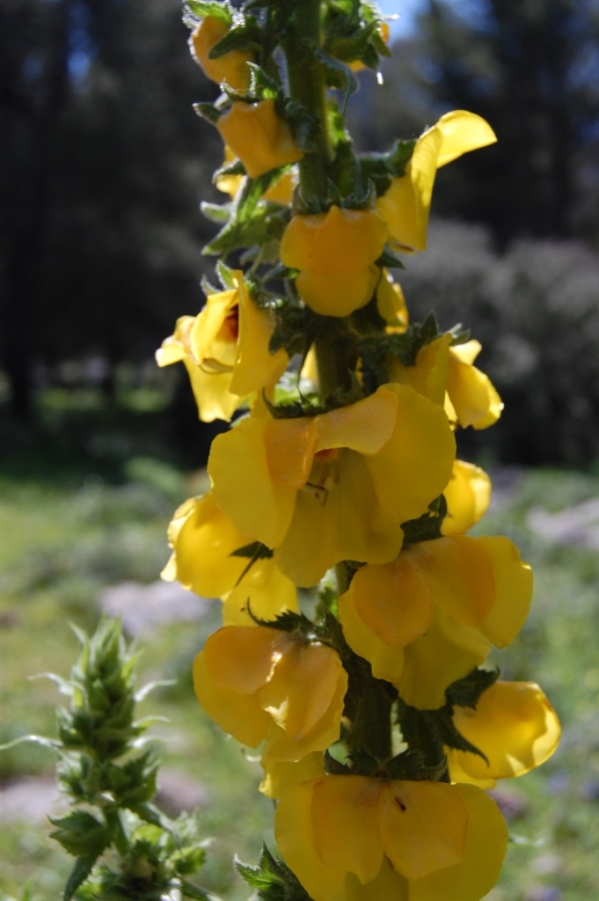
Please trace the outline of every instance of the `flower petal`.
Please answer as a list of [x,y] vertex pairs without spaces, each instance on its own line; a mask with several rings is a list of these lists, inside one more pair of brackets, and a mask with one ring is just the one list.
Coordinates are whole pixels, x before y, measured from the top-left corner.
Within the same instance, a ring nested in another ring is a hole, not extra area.
[[256,103],[234,102],[229,111],[219,117],[216,127],[224,141],[241,160],[250,178],[254,178],[280,166],[298,161],[303,155],[292,136],[288,123],[279,117],[272,98]]
[[269,343],[274,330],[274,325],[268,310],[260,309],[251,297],[241,273],[233,273],[233,278],[237,277],[239,302],[239,329],[238,354],[231,383],[231,391],[240,396],[245,396],[279,379],[287,367],[289,359],[285,350],[281,348],[272,355],[269,350]]
[[379,278],[379,269],[372,265],[357,272],[343,272],[329,271],[321,274],[308,271],[301,271],[296,280],[296,287],[301,297],[312,310],[320,315],[327,316],[346,317],[369,302],[372,297]]
[[478,626],[492,609],[496,599],[494,571],[484,547],[479,544],[479,539],[461,535],[420,542],[406,547],[403,552],[428,585],[432,602],[449,616],[461,623],[471,626]]
[[298,642],[288,649],[276,666],[272,677],[260,692],[261,707],[266,710],[293,741],[298,741],[312,731],[329,711],[340,681],[347,685],[347,676],[336,651],[329,647],[318,643],[302,644]]
[[499,681],[483,693],[475,709],[456,707],[454,713],[454,723],[459,732],[488,757],[489,765],[479,755],[463,752],[455,752],[458,763],[464,771],[478,779],[508,778],[521,775],[540,765],[552,755],[558,744],[561,732],[559,720],[543,691],[535,683]]
[[398,401],[396,394],[381,387],[375,394],[355,403],[316,417],[318,436],[314,450],[319,451],[345,447],[364,455],[372,455],[378,452],[392,436],[396,421]]
[[264,433],[264,440],[268,469],[274,484],[278,486],[302,488],[308,480],[312,466],[318,433],[317,418],[307,417],[302,419],[271,420]]
[[433,620],[434,613],[431,601],[432,592],[408,548],[403,550],[394,562],[384,565],[363,567],[356,573],[349,589],[356,611],[364,624],[391,648],[403,647],[427,631]]
[[492,644],[478,630],[457,622],[438,609],[433,624],[426,634],[405,647],[405,664],[402,679],[398,686],[401,697],[410,705],[422,709],[437,709],[445,704],[445,689],[454,681],[464,677],[475,667],[484,663]]
[[503,408],[503,404],[487,375],[468,363],[462,362],[451,347],[450,352],[450,362],[447,383],[447,392],[456,414],[459,425],[463,428],[474,425],[481,429],[481,422],[485,422],[485,427],[492,425],[499,417]]
[[450,479],[455,453],[455,440],[444,411],[428,399],[421,396],[407,385],[389,384],[383,387],[396,393],[398,400],[396,424],[392,436],[379,453],[365,459],[372,474],[378,495],[386,500],[398,516],[401,522],[417,518],[424,513],[431,502],[440,495]]
[[454,464],[451,480],[444,490],[448,511],[443,523],[442,530],[444,535],[462,534],[478,522],[486,512],[490,504],[491,492],[491,479],[481,468],[457,459]]
[[460,784],[453,787],[462,797],[469,811],[469,820],[463,857],[459,863],[452,867],[443,869],[410,883],[409,901],[478,901],[490,891],[498,880],[507,847],[508,832],[505,822],[495,802],[482,790],[473,786]]
[[281,543],[288,529],[294,512],[296,492],[294,487],[274,483],[269,467],[265,437],[272,420],[268,418],[248,417],[226,434],[218,435],[213,441],[208,463],[208,472],[212,482],[214,499],[219,507],[241,532],[263,542],[269,547],[274,547]]
[[247,564],[247,560],[231,556],[232,552],[248,544],[250,540],[237,530],[230,521],[215,504],[213,495],[209,492],[202,497],[189,500],[175,534],[173,529],[169,534],[175,551],[176,573],[174,577],[185,587],[204,597],[218,597],[232,589]]
[[469,814],[463,798],[454,786],[439,782],[417,781],[394,781],[386,785],[384,796],[385,800],[380,821],[380,831],[385,853],[399,873],[411,880],[419,879],[437,870],[441,870],[459,863],[464,853]]
[[275,838],[279,849],[286,863],[296,876],[314,901],[330,901],[342,885],[345,874],[343,869],[329,867],[323,863],[315,848],[314,842],[312,816],[313,791],[315,786],[324,780],[319,779],[301,783],[289,789],[279,801],[275,814]]
[[236,337],[227,336],[230,340],[218,340],[227,316],[238,305],[239,295],[237,290],[233,289],[208,295],[206,304],[202,311],[196,316],[190,331],[189,338],[191,351],[196,361],[201,364],[210,359],[214,359],[226,365],[233,366],[237,355],[237,342]]
[[371,629],[366,627],[356,610],[354,598],[349,591],[339,598],[339,618],[343,628],[345,639],[354,652],[368,661],[371,665],[373,675],[377,678],[384,679],[391,682],[398,682],[402,675],[404,666],[404,654],[403,647],[391,647],[380,639]]
[[232,735],[240,742],[254,748],[263,741],[272,721],[268,714],[261,710],[256,698],[250,695],[243,695],[215,684],[206,663],[205,653],[202,652],[196,656],[193,666],[193,679],[195,692],[201,706],[212,719],[226,732]]
[[340,731],[340,724],[344,706],[344,700],[347,688],[347,681],[344,673],[338,681],[329,707],[325,714],[309,732],[298,738],[281,729],[273,723],[267,736],[267,740],[264,750],[264,755],[275,761],[298,761],[315,751],[323,751],[339,739]]
[[259,790],[268,797],[275,799],[279,799],[292,787],[307,781],[324,777],[325,773],[324,766],[324,760],[322,752],[312,752],[296,762],[285,762],[275,761],[263,755],[261,762],[264,772],[264,776],[260,785]]
[[324,490],[307,490],[298,492],[293,519],[284,540],[275,550],[275,561],[282,571],[299,586],[308,587],[317,584],[330,567],[345,559],[376,563],[389,561],[397,557],[404,537],[397,518],[376,490],[366,461],[371,460],[349,450],[340,450],[337,462],[337,475],[330,479],[330,487],[324,486]]
[[449,371],[451,334],[442,336],[424,347],[419,351],[415,365],[406,366],[397,358],[392,360],[389,367],[389,374],[392,381],[397,383],[410,385],[416,391],[423,396],[429,398],[435,403],[442,406],[444,402]]
[[441,168],[466,153],[496,143],[497,138],[492,128],[482,117],[467,111],[456,110],[443,115],[434,127],[439,129],[442,134],[442,143],[437,162],[437,168]]
[[380,869],[375,879],[364,885],[351,873],[347,874],[343,885],[339,893],[335,897],[335,901],[409,901],[409,882],[395,870],[385,856]]
[[315,783],[313,791],[312,818],[314,844],[321,859],[327,866],[354,873],[363,884],[375,878],[381,866],[383,851],[379,828],[381,806],[384,801],[384,782],[375,779],[361,776],[328,776]]
[[382,253],[387,237],[387,229],[379,214],[373,210],[349,210],[333,205],[327,213],[294,216],[285,231],[280,246],[280,258],[285,265],[320,275],[331,273],[359,273],[367,269]]
[[[285,611],[299,612],[296,586],[279,570],[273,559],[263,559],[255,562],[239,584],[223,596],[223,625],[252,625],[253,621],[250,615],[250,609],[253,616],[261,620],[272,620]],[[249,561],[244,558],[243,562],[246,567]]]
[[191,385],[198,409],[199,417],[203,422],[211,422],[217,419],[229,421],[242,400],[230,391],[232,374],[228,372],[206,372],[197,364],[187,358],[183,360]]
[[517,547],[508,539],[502,536],[490,537],[485,536],[476,539],[491,561],[496,589],[496,603],[479,626],[482,633],[499,648],[504,647],[513,641],[528,617],[533,589],[533,574],[530,566],[522,561]]
[[220,687],[244,695],[252,694],[262,687],[271,678],[277,663],[281,658],[294,644],[294,640],[286,633],[264,627],[224,626],[208,638],[204,650],[206,665],[213,682]]

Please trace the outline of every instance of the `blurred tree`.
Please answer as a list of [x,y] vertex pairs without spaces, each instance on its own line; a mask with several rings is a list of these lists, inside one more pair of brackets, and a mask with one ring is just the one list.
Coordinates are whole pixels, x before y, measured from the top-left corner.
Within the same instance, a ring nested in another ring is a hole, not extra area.
[[[599,223],[596,212],[599,189],[597,150],[599,135],[599,3],[595,0],[473,0],[457,3],[444,0],[426,0],[414,37],[406,41],[385,70],[386,85],[376,93],[372,81],[367,90],[380,110],[374,134],[366,136],[368,144],[385,145],[397,134],[400,123],[414,133],[450,108],[465,108],[486,117],[500,138],[497,146],[469,156],[440,174],[435,206],[438,214],[450,209],[469,220],[488,223],[503,246],[517,234],[559,236],[583,233],[596,235]],[[596,202],[589,203],[589,189]]]
[[202,269],[201,247],[213,229],[202,221],[196,206],[220,154],[213,132],[194,117],[190,104],[214,95],[184,49],[186,37],[178,0],[5,0],[0,6],[0,132],[3,138],[0,153],[0,336],[0,364],[8,372],[14,412],[25,416],[30,409],[33,365],[96,352],[107,359],[105,386],[110,392],[113,364],[124,358],[147,357],[172,327],[175,316],[196,312],[202,304],[198,284]]

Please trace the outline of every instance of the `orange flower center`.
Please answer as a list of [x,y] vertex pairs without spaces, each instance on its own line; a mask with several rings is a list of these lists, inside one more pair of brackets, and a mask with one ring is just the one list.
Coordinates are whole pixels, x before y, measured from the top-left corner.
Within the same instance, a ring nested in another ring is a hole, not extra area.
[[237,343],[239,334],[239,305],[235,304],[227,314],[219,331],[218,338],[224,342],[229,343]]

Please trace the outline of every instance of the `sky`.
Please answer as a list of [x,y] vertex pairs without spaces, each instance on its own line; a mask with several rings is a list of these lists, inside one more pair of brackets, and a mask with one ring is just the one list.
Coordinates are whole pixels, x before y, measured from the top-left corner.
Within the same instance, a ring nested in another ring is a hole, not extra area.
[[[397,19],[390,22],[393,40],[409,35],[413,31],[416,14],[425,6],[424,0],[377,0],[377,4],[385,16],[398,15]],[[467,17],[474,25],[481,16],[484,18],[486,4],[480,0],[452,0],[452,9]]]
[[410,33],[413,27],[413,23],[415,15],[422,6],[422,0],[378,0],[377,4],[385,15],[399,15],[398,19],[390,23],[393,39],[396,39]]

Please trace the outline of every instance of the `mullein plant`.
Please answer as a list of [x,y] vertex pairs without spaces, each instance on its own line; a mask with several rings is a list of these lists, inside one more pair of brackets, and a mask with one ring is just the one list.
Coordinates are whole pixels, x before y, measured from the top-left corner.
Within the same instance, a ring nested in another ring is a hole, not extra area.
[[[62,896],[65,901],[182,901],[183,897],[199,901],[218,901],[191,879],[204,865],[208,841],[201,841],[196,817],[183,814],[176,820],[168,819],[155,805],[159,764],[147,743],[152,740],[145,733],[157,717],[136,718],[136,706],[159,682],[135,691],[135,665],[138,655],[126,646],[119,620],[102,619],[91,638],[76,629],[82,650],[68,681],[54,674],[46,674],[69,700],[69,706],[58,710],[57,738],[27,736],[6,747],[30,740],[58,754],[57,776],[59,788],[70,809],[62,816],[50,819],[55,831],[50,834],[75,860]],[[27,901],[29,895],[26,889],[20,901]]]
[[220,205],[203,203],[203,210],[221,229],[204,251],[217,257],[218,286],[204,281],[205,305],[199,314],[182,317],[157,353],[158,364],[185,363],[202,421],[233,420],[232,428],[214,439],[208,463],[211,490],[178,508],[168,531],[173,554],[162,576],[201,595],[222,599],[223,626],[209,638],[193,664],[194,684],[201,707],[245,747],[261,748],[262,792],[276,800],[275,831],[278,853],[265,849],[258,867],[238,866],[262,898],[328,901],[478,901],[496,884],[509,836],[500,810],[484,789],[531,770],[553,754],[561,731],[556,713],[535,683],[506,682],[485,665],[489,652],[512,642],[528,617],[533,575],[510,539],[468,535],[489,506],[491,483],[481,468],[456,458],[455,430],[488,428],[499,418],[503,404],[487,376],[474,365],[481,345],[459,326],[442,332],[434,315],[411,325],[402,289],[393,276],[414,253],[426,250],[428,216],[437,168],[497,140],[488,123],[468,111],[450,111],[416,140],[399,139],[386,154],[357,154],[343,119],[361,67],[377,70],[381,56],[388,56],[388,29],[375,5],[365,0],[247,0],[238,4],[188,0],[185,10],[193,58],[223,92],[213,104],[197,104],[197,112],[218,130],[226,146],[214,183],[231,199]]

